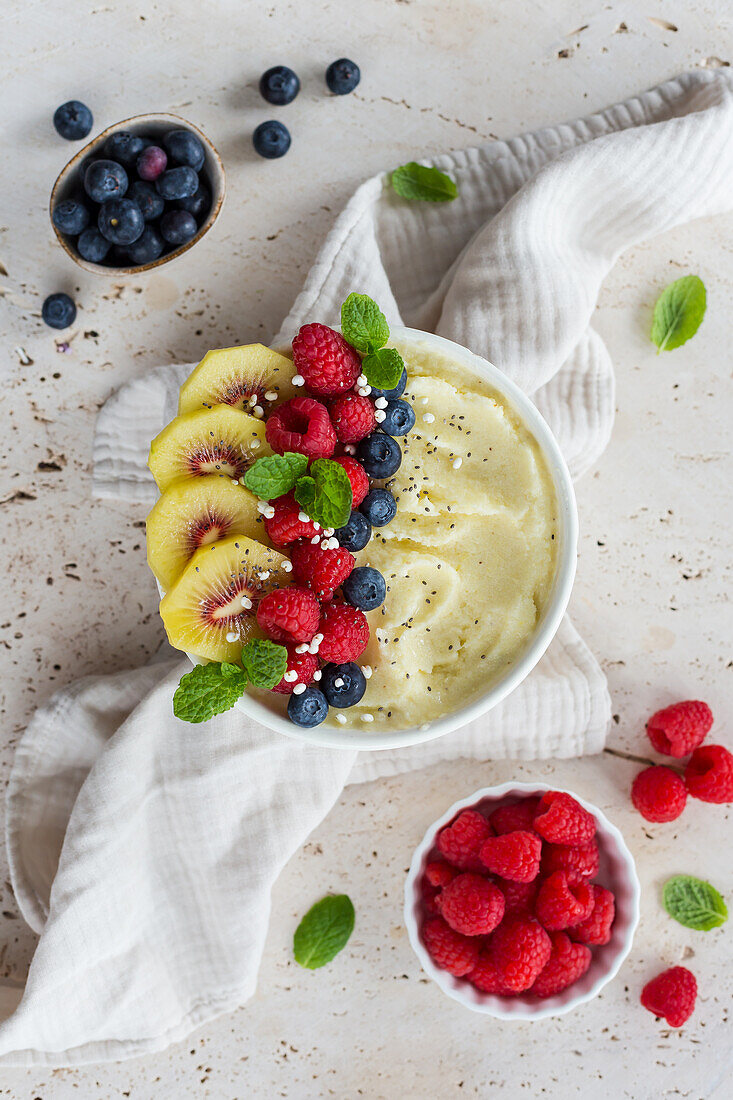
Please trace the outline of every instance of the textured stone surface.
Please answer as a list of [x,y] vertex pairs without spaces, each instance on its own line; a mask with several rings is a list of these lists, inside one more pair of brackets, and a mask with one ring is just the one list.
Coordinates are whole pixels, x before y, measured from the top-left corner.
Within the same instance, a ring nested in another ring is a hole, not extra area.
[[[6,84],[15,108],[5,130],[0,241],[0,332],[3,369],[0,519],[7,558],[0,627],[2,728],[0,774],[6,778],[15,745],[31,711],[57,688],[86,673],[139,664],[160,642],[154,586],[145,564],[143,510],[89,499],[90,450],[95,413],[113,387],[163,361],[195,361],[210,347],[269,337],[289,306],[335,214],[363,176],[418,155],[478,143],[591,111],[691,67],[733,61],[730,13],[724,0],[532,4],[470,0],[311,0],[310,4],[212,0],[205,9],[177,0],[161,5],[40,1],[4,12]],[[279,881],[258,993],[251,1003],[156,1057],[74,1070],[1,1070],[0,1095],[16,1097],[384,1097],[549,1096],[723,1096],[731,1043],[727,1017],[733,973],[729,928],[703,936],[676,925],[659,908],[659,887],[668,873],[688,870],[711,878],[731,898],[730,860],[721,858],[730,810],[694,803],[669,826],[647,826],[629,808],[627,792],[636,764],[609,755],[555,765],[458,764],[348,791]],[[705,697],[716,715],[715,735],[731,729],[730,490],[730,217],[700,221],[627,252],[606,281],[595,320],[616,361],[618,417],[613,440],[598,466],[577,486],[583,539],[572,616],[608,671],[617,719],[608,745],[618,752],[644,753],[643,718],[675,697]],[[600,998],[570,1016],[533,1025],[501,1023],[465,1012],[422,975],[401,924],[404,870],[424,829],[450,802],[489,782],[534,777],[572,788],[596,802],[621,827],[638,861],[644,891],[642,921],[630,960]],[[75,147],[55,136],[50,119],[57,104],[74,95],[93,107],[96,129],[144,110],[174,110],[203,127],[225,159],[230,190],[222,217],[204,242],[163,272],[137,278],[99,278],[75,268],[54,243],[46,211],[50,184]],[[347,951],[321,972],[303,972],[291,961],[290,940],[299,915],[329,890],[348,890],[357,908],[356,930]],[[659,358],[647,338],[651,307],[662,285],[693,270],[708,284],[709,314],[693,343]],[[681,1033],[666,1028],[638,1006],[640,985],[657,970],[684,960],[697,973],[701,991],[698,1011]],[[16,908],[0,856],[0,968],[22,976],[35,944]],[[279,61],[294,66],[304,88],[291,108],[271,108],[257,94],[259,72]],[[266,117],[283,118],[293,133],[292,151],[281,162],[263,162],[251,151],[250,132]],[[360,63],[364,79],[354,96],[327,97],[321,77],[330,59],[347,54]],[[80,308],[76,325],[55,335],[39,320],[43,296],[58,289],[73,293]]]

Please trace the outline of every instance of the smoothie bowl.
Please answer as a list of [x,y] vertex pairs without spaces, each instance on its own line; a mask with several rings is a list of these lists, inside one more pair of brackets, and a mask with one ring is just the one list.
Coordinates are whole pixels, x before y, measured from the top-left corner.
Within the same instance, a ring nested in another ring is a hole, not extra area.
[[[416,330],[395,327],[375,354],[357,328],[352,345],[323,325],[307,325],[287,350],[275,351],[256,345],[209,353],[181,388],[179,415],[152,443],[150,465],[162,494],[148,520],[148,559],[162,591],[161,612],[170,642],[198,662],[219,663],[237,707],[273,730],[331,747],[390,748],[428,740],[463,726],[492,708],[526,677],[550,644],[567,605],[576,568],[577,518],[572,484],[562,456],[546,423],[525,395],[492,364],[450,341]],[[282,674],[273,690],[264,689],[252,662],[271,659],[259,638],[281,650],[269,674]],[[180,716],[197,722],[211,715],[179,706]],[[334,472],[350,487],[345,511]],[[327,524],[338,502],[343,523]],[[308,362],[323,357],[325,376]],[[218,672],[211,668],[207,674],[215,694]]]

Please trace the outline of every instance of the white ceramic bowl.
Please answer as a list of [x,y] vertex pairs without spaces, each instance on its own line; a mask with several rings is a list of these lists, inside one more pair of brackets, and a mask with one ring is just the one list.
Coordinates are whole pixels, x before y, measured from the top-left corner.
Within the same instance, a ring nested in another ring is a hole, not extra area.
[[575,983],[555,996],[541,999],[527,993],[506,997],[484,993],[473,986],[467,979],[457,978],[436,966],[423,944],[420,929],[425,916],[421,897],[421,882],[427,862],[437,854],[435,843],[438,832],[465,809],[477,809],[488,813],[503,804],[524,796],[563,789],[539,783],[507,783],[500,786],[484,788],[451,806],[442,817],[431,825],[413,855],[405,886],[404,916],[410,942],[424,970],[447,995],[473,1011],[508,1020],[533,1020],[564,1014],[592,999],[617,973],[630,950],[639,918],[640,887],[633,858],[620,832],[599,809],[573,792],[566,791],[596,818],[597,840],[600,852],[600,870],[594,881],[612,890],[615,896],[616,912],[609,944],[592,948],[592,960],[588,971]]

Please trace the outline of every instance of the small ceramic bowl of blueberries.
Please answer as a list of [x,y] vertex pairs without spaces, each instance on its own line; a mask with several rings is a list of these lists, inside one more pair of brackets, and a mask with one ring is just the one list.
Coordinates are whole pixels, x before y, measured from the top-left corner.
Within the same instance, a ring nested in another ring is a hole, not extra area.
[[108,127],[74,156],[57,178],[51,194],[50,208],[51,220],[60,244],[76,263],[87,270],[103,274],[132,274],[151,270],[174,259],[192,247],[211,228],[220,211],[225,195],[225,171],[216,149],[199,129],[177,116],[163,113],[137,116]]

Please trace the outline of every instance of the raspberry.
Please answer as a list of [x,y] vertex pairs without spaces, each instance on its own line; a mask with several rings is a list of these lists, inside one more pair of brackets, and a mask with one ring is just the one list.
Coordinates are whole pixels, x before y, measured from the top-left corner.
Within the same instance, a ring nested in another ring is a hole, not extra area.
[[684,809],[687,797],[684,782],[676,773],[666,766],[658,765],[643,769],[634,779],[631,790],[631,798],[634,806],[646,820],[653,822],[666,822],[678,818]]
[[614,896],[610,891],[603,887],[595,885],[590,885],[593,895],[594,903],[590,915],[581,922],[571,927],[569,931],[572,938],[577,941],[591,945],[602,945],[608,943],[611,937],[611,929],[615,914],[615,905]]
[[596,826],[594,817],[571,796],[564,792],[549,791],[541,797],[533,827],[544,839],[551,843],[573,846],[586,845],[594,838]]
[[583,944],[572,942],[565,932],[556,931],[551,934],[552,951],[549,960],[531,988],[531,992],[541,998],[552,996],[577,981],[589,968],[592,956],[590,949]]
[[275,453],[296,452],[312,458],[328,458],[333,454],[336,444],[336,435],[325,406],[315,399],[305,396],[291,399],[273,410],[266,422],[265,431],[267,442]]
[[669,1026],[681,1027],[694,1012],[697,992],[697,983],[694,975],[687,968],[676,966],[662,972],[644,986],[640,999],[642,1005],[656,1016],[665,1018]]
[[490,836],[490,829],[485,817],[475,810],[463,810],[451,825],[443,828],[438,835],[436,843],[439,850],[449,863],[462,870],[486,871],[479,857],[479,852],[484,842]]
[[426,879],[423,879],[421,889],[423,905],[428,913],[436,915],[440,912],[439,907],[440,889],[431,885]]
[[302,510],[290,492],[272,501],[271,504],[275,511],[275,515],[270,518],[264,517],[264,525],[270,542],[276,547],[282,547],[300,538],[312,538],[317,532],[312,520],[303,521],[298,518]]
[[494,932],[490,941],[490,956],[499,975],[499,980],[508,992],[519,993],[530,988],[548,961],[551,951],[551,941],[548,934],[536,920],[516,915],[504,921]]
[[527,831],[532,831],[534,818],[539,802],[539,797],[531,797],[498,808],[489,815],[489,821],[494,833],[500,835],[520,830]]
[[332,599],[335,590],[349,575],[355,566],[355,558],[346,550],[342,548],[324,549],[319,545],[306,540],[295,544],[291,553],[293,568],[293,577],[298,583],[311,589],[318,599],[328,601]]
[[733,801],[733,756],[725,747],[718,745],[709,745],[696,748],[686,766],[685,775],[687,789],[692,797],[711,803],[724,803]]
[[468,936],[488,935],[498,926],[504,915],[505,905],[504,898],[499,888],[482,875],[470,872],[464,872],[443,888],[440,897],[440,912],[448,924],[456,931]]
[[323,636],[319,650],[320,657],[325,661],[339,664],[355,661],[361,656],[369,641],[369,625],[363,611],[349,605],[341,604],[328,604],[323,610],[318,630]]
[[375,411],[374,406],[369,398],[355,393],[347,393],[338,397],[331,403],[329,411],[338,441],[345,444],[360,442],[376,428]]
[[443,860],[436,860],[428,863],[425,869],[425,877],[430,885],[441,888],[445,886],[455,878],[456,874],[456,870]]
[[284,694],[291,694],[295,686],[300,683],[308,685],[313,682],[314,675],[319,666],[319,660],[317,654],[305,653],[297,653],[294,645],[287,645],[288,656],[286,673],[295,671],[297,675],[296,680],[288,680],[282,679],[272,690],[277,693]]
[[294,365],[298,374],[304,378],[307,389],[312,393],[325,396],[342,393],[352,388],[362,370],[361,361],[357,353],[340,334],[323,324],[312,323],[302,326],[292,343]]
[[565,871],[569,884],[575,884],[590,880],[598,874],[600,861],[598,847],[595,841],[587,845],[579,847],[572,847],[556,845],[546,845],[543,850],[542,861],[542,872],[547,875],[559,870]]
[[713,720],[712,712],[706,703],[699,701],[684,701],[672,705],[656,712],[649,720],[646,727],[648,737],[656,751],[678,758],[687,755],[700,745],[711,728]]
[[469,981],[480,990],[487,993],[500,994],[508,992],[501,982],[499,973],[490,952],[484,949],[480,952],[477,965],[468,975]]
[[260,600],[256,613],[257,623],[267,636],[275,641],[301,643],[311,641],[319,624],[320,606],[313,593],[306,589],[293,586],[271,591]]
[[422,933],[426,948],[437,966],[448,971],[456,977],[464,976],[474,969],[478,961],[479,948],[477,939],[459,934],[439,916],[428,920],[423,927]]
[[537,918],[548,931],[555,931],[577,925],[588,918],[594,909],[594,894],[592,886],[582,883],[571,886],[564,871],[560,870],[553,873],[541,883],[536,901],[535,912]]
[[482,861],[490,871],[506,879],[526,883],[536,878],[539,872],[542,842],[535,833],[521,830],[494,837],[489,837],[484,843],[479,853]]
[[351,484],[353,500],[352,501],[352,507],[357,508],[363,501],[369,490],[370,483],[369,478],[363,467],[356,459],[349,456],[340,456],[333,459],[337,462],[344,468],[349,478]]
[[505,913],[521,914],[527,916],[533,916],[535,903],[539,884],[538,878],[529,883],[522,883],[501,879],[497,883],[505,897]]

